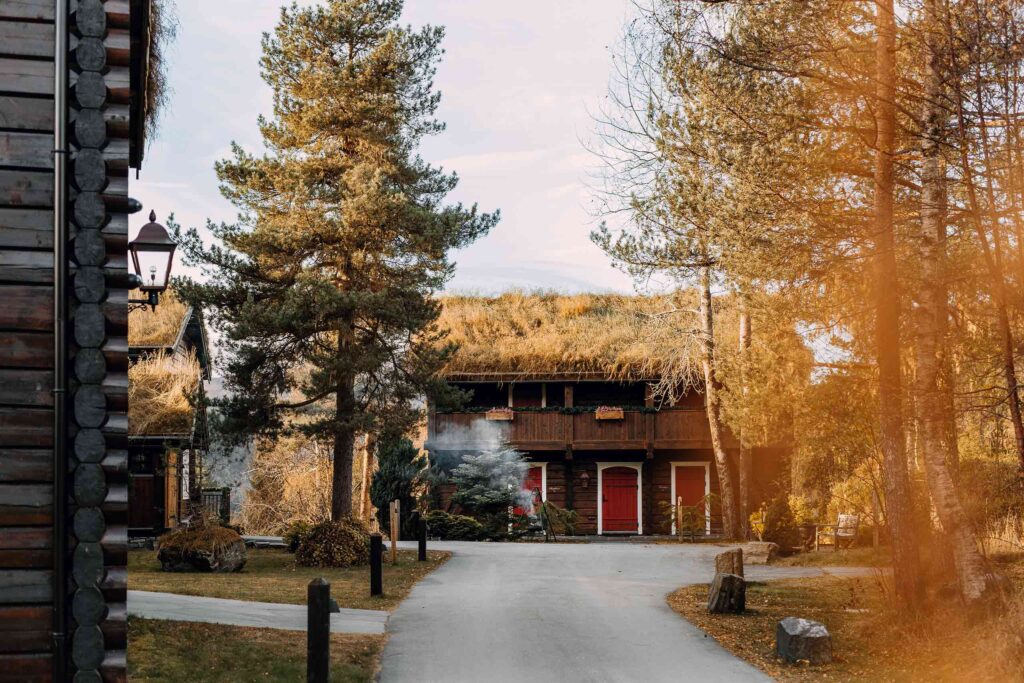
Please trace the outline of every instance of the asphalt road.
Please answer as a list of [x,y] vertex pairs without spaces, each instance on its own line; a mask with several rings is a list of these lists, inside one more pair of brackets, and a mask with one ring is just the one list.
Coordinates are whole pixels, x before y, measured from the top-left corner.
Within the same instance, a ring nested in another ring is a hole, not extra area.
[[[388,621],[389,640],[384,651],[380,679],[384,683],[415,682],[547,683],[654,681],[769,681],[768,677],[735,657],[671,610],[664,601],[667,594],[684,584],[708,582],[713,574],[713,556],[724,548],[708,545],[613,543],[569,544],[481,543],[435,543],[432,547],[455,552],[448,562],[419,583]],[[819,569],[747,567],[748,579],[760,579],[820,575]]]

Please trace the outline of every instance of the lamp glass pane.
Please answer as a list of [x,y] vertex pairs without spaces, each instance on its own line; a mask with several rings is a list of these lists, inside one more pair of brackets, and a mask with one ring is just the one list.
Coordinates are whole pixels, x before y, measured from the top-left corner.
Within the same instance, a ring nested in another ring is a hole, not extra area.
[[169,252],[164,251],[158,252],[150,252],[140,250],[136,252],[140,272],[138,274],[142,280],[141,288],[145,290],[165,288],[167,284],[168,262],[173,255]]

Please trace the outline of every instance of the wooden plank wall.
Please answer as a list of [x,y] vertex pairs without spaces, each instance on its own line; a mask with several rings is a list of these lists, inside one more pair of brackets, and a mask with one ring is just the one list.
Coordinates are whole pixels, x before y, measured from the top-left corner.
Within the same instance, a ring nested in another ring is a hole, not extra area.
[[[127,247],[130,10],[128,0],[72,0],[71,5],[69,215],[70,293],[68,441],[69,498],[56,512],[66,516],[68,530],[68,632],[69,672],[79,680],[125,681],[126,636],[127,466]],[[51,649],[53,582],[53,362],[53,65],[55,0],[0,0],[0,302],[0,504],[0,680],[47,681],[54,677]]]
[[0,302],[0,442],[0,680],[50,680],[52,676],[51,635],[53,628],[52,528],[53,518],[53,271],[53,16],[54,0],[3,0],[0,4]]

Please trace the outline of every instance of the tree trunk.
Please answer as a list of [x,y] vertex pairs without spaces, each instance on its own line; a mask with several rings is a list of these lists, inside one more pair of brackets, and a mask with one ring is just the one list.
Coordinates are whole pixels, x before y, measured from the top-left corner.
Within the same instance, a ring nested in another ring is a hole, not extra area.
[[[339,377],[337,389],[334,434],[332,496],[331,515],[334,522],[343,517],[353,515],[353,469],[355,434],[353,419],[356,408],[355,390],[355,377],[351,372],[347,372]],[[352,331],[351,323],[347,324],[343,323],[339,329],[338,356],[339,367],[346,367]]]
[[739,493],[739,523],[741,536],[745,539],[749,538],[750,492],[752,470],[751,451],[748,443],[749,435],[746,425],[749,408],[747,404],[749,396],[748,377],[747,371],[749,360],[751,341],[751,319],[745,303],[741,303],[739,322],[740,379],[741,385],[742,415],[739,437],[738,483]]
[[711,266],[702,266],[700,276],[700,314],[702,327],[701,354],[701,362],[705,385],[705,401],[712,444],[721,492],[721,502],[724,534],[727,539],[737,538],[738,530],[735,520],[735,500],[728,456],[723,445],[718,384],[715,373],[714,329],[711,290]]
[[925,5],[928,54],[926,77],[925,133],[922,148],[922,185],[920,255],[922,271],[922,282],[916,313],[917,341],[917,398],[921,420],[921,452],[932,501],[951,548],[961,595],[968,604],[981,600],[990,586],[985,564],[961,506],[949,468],[953,457],[949,452],[948,426],[945,419],[946,403],[943,387],[948,312],[945,259],[946,227],[945,204],[945,172],[941,160],[940,142],[944,129],[942,104],[944,97],[941,70],[940,42],[936,37],[937,21],[936,0],[927,0]]
[[876,358],[879,376],[880,445],[883,458],[883,473],[894,566],[894,586],[897,599],[905,609],[917,610],[922,593],[919,554],[914,522],[914,503],[908,475],[905,448],[901,390],[900,306],[893,220],[894,212],[894,163],[896,118],[895,97],[895,63],[896,31],[893,0],[876,0],[877,41],[876,45],[877,93],[875,105],[877,136],[874,179],[874,265]]

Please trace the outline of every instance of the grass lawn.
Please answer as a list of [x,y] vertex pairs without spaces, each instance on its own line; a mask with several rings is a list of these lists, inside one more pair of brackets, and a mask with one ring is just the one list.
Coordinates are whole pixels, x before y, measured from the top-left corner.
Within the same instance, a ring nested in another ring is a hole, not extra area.
[[384,596],[374,597],[369,596],[369,566],[341,569],[297,567],[293,556],[282,549],[250,549],[245,569],[237,573],[174,573],[161,571],[154,551],[137,550],[129,552],[128,571],[128,589],[275,603],[305,604],[308,581],[321,576],[331,582],[331,594],[341,607],[393,611],[418,581],[438,567],[450,557],[450,552],[428,551],[428,562],[417,562],[415,550],[398,550],[398,565],[390,565],[390,551],[386,556],[383,573]]
[[[201,681],[213,683],[243,683],[261,681],[300,681],[305,679],[306,661],[306,636],[305,632],[133,618],[128,621],[128,673],[130,681]],[[331,634],[331,681],[349,683],[372,681],[385,639],[383,635]]]
[[[892,609],[890,580],[880,572],[875,576],[856,578],[823,577],[747,584],[747,613],[740,615],[712,615],[707,613],[707,585],[686,586],[667,597],[671,608],[712,636],[728,650],[780,681],[917,681],[930,683],[972,681],[976,683],[1024,681],[1024,637],[1024,600],[1018,596],[992,620],[972,621],[952,606],[954,599],[933,597],[934,611],[914,621]],[[787,616],[800,616],[825,623],[833,638],[834,663],[818,667],[786,665],[773,655],[776,623]],[[1024,555],[999,563],[998,568],[1020,588],[1024,587]]]

